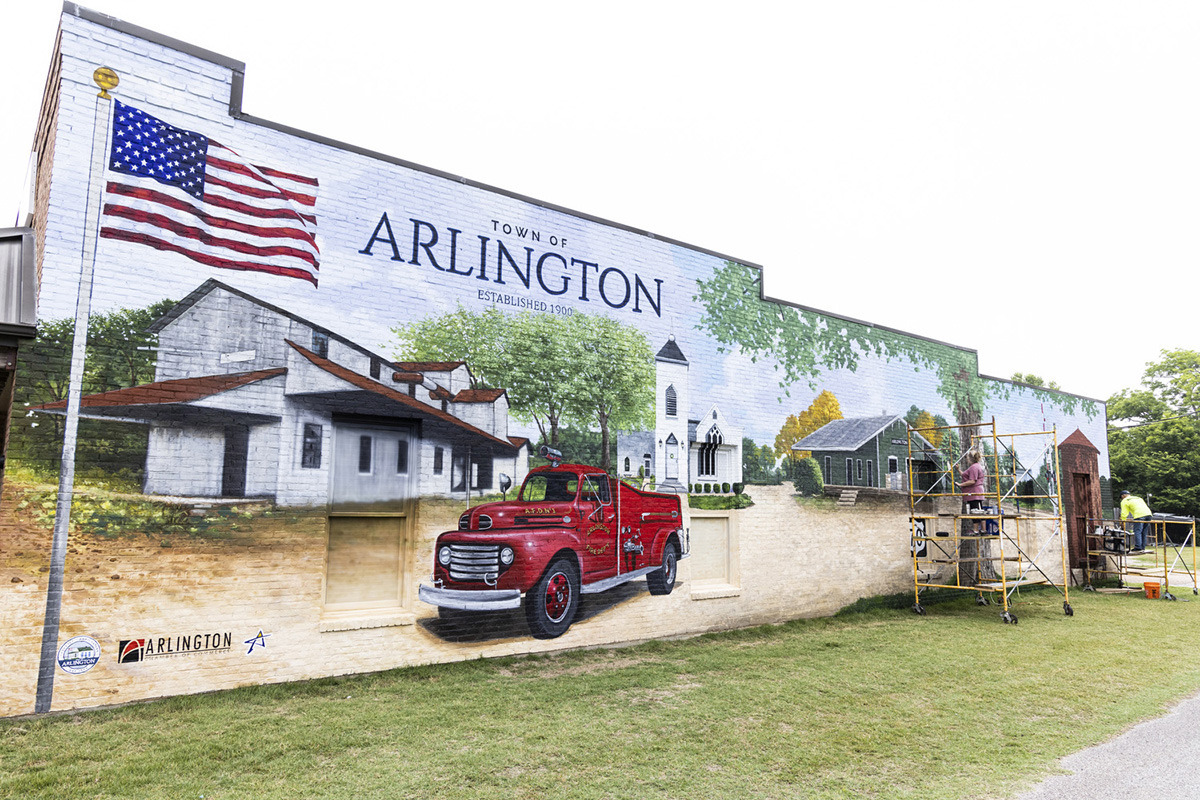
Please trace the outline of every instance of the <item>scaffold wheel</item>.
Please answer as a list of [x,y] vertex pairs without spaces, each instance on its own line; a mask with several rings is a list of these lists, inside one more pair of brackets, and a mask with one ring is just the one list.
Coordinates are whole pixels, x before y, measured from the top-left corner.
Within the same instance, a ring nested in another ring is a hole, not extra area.
[[976,604],[980,606],[985,606],[989,605],[989,600],[981,593],[976,596]]
[[1177,599],[1174,595],[1169,592],[1165,592],[1167,593],[1163,593],[1162,598],[1164,600],[1170,601],[1174,601]]
[[1096,591],[1095,587],[1094,587],[1089,583],[1090,584],[1086,584],[1083,588],[1083,591],[1087,591],[1094,592]]
[[1002,621],[1006,624],[1011,624],[1016,625],[1018,621],[1017,617],[1010,612],[1006,611],[1001,614]]
[[921,604],[917,603],[912,606],[912,610],[915,614],[919,615],[924,616],[926,612],[924,608]]
[[1069,617],[1073,616],[1073,609],[1069,603],[1069,602],[1064,601],[1063,606],[1064,614]]

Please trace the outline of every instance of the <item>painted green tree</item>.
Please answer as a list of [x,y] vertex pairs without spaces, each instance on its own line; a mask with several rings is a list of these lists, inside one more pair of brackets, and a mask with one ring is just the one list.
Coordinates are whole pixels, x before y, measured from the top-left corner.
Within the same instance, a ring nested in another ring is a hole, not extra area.
[[637,330],[606,317],[577,314],[568,318],[579,327],[572,332],[581,355],[570,367],[578,368],[583,394],[580,400],[588,405],[600,430],[602,461],[600,465],[606,472],[610,470],[610,436],[617,428],[629,430],[653,427],[653,391],[655,376],[653,354],[644,335]]
[[[30,412],[30,407],[67,399],[74,326],[73,318],[41,322],[36,340],[20,348],[11,427],[9,453],[17,462],[49,473],[57,470],[61,453],[64,417],[60,414]],[[82,391],[85,395],[140,385],[154,380],[156,336],[147,332],[149,325],[176,305],[174,301],[164,300],[141,308],[119,309],[92,315],[89,323]],[[123,470],[139,473],[145,458],[146,428],[140,424],[83,418],[80,423],[76,464],[81,473]]]
[[614,430],[647,428],[653,424],[654,359],[645,336],[635,328],[604,317],[581,314],[565,316],[529,313],[506,315],[493,307],[475,312],[460,306],[453,312],[392,328],[396,338],[394,353],[398,359],[466,361],[473,374],[475,386],[506,389],[513,417],[537,425],[542,440],[558,448],[561,430],[570,427],[599,430],[603,469],[611,468],[610,439]]
[[743,437],[742,446],[743,481],[748,484],[779,484],[781,479],[776,470],[776,460],[772,446],[768,445],[759,446],[750,437]]
[[[931,369],[938,378],[938,394],[945,400],[960,425],[978,425],[989,397],[1009,397],[1013,385],[984,379],[978,373],[976,353],[869,324],[825,315],[816,311],[762,299],[761,271],[727,261],[707,280],[698,280],[698,291],[694,298],[705,306],[697,327],[716,340],[722,353],[739,349],[756,362],[763,358],[775,364],[779,385],[786,396],[792,383],[805,381],[814,391],[823,371],[841,369],[856,370],[861,357],[873,357],[908,361],[914,370]],[[1078,397],[1029,386],[1024,389],[1070,413],[1083,409],[1090,416],[1099,412],[1094,403]]]
[[504,344],[500,339],[507,318],[493,306],[481,312],[468,311],[460,305],[454,312],[392,328],[392,332],[396,337],[394,352],[401,360],[464,361],[470,365],[472,389],[499,386],[495,372],[501,366],[497,362],[498,348]]

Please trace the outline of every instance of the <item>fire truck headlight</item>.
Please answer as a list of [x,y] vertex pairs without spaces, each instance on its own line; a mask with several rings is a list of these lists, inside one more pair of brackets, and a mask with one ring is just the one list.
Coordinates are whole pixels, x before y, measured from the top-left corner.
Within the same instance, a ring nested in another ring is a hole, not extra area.
[[451,560],[451,548],[448,546],[444,546],[438,550],[438,562],[444,566],[447,566]]
[[501,549],[499,554],[500,562],[505,566],[509,566],[513,563],[515,556],[514,550],[510,547],[506,546]]

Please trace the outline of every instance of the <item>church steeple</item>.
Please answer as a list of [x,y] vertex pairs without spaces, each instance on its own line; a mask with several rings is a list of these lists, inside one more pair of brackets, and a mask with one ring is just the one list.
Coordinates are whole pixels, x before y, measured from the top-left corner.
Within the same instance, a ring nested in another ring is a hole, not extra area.
[[670,335],[667,341],[657,354],[656,361],[664,361],[686,365],[689,363],[676,342],[674,336]]
[[690,411],[689,392],[689,364],[672,334],[656,356],[656,389],[655,465],[660,491],[686,492],[690,479],[688,416]]

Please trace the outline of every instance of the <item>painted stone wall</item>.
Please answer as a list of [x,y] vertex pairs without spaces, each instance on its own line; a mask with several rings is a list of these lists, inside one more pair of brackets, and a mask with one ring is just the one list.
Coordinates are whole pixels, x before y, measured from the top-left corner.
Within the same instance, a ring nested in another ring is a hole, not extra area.
[[[823,431],[879,426],[858,440],[823,439],[832,463],[874,441],[876,471],[908,425],[938,430],[924,459],[954,469],[981,423],[1006,431],[1077,432],[1104,448],[1104,408],[1099,402],[983,377],[971,350],[761,298],[761,270],[738,260],[245,116],[240,108],[241,63],[70,7],[64,17],[36,145],[39,163],[35,226],[42,238],[39,340],[23,348],[0,516],[0,652],[0,715],[32,712],[48,580],[78,296],[90,295],[89,337],[84,351],[60,642],[68,651],[55,669],[53,708],[60,709],[431,662],[643,640],[831,613],[861,597],[912,590],[906,483],[893,481],[848,508],[794,491],[800,441]],[[113,100],[97,100],[92,71],[105,64],[121,76]],[[1037,472],[1043,454],[1018,446],[1005,463]],[[81,286],[81,256],[95,246],[93,281]],[[537,456],[542,445],[561,452],[563,464]],[[97,130],[101,169],[89,170]],[[87,218],[88,197],[98,200],[99,219]]]

